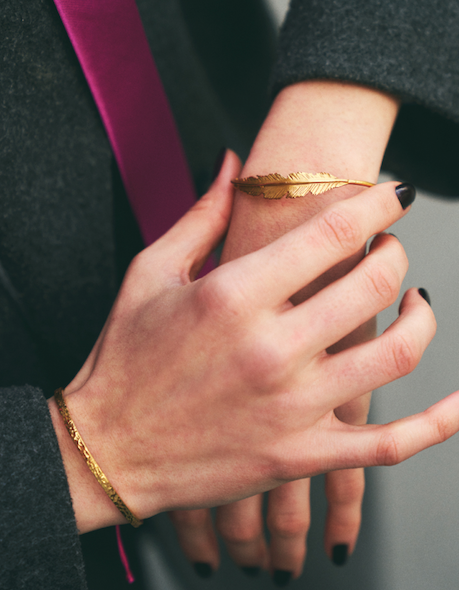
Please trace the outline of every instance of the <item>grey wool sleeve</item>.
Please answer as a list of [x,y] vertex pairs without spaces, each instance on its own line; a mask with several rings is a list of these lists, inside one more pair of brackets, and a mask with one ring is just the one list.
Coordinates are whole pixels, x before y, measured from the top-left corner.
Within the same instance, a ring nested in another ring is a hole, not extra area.
[[430,190],[441,190],[447,194],[459,195],[459,187],[449,170],[459,154],[458,128],[459,118],[459,3],[453,0],[321,0],[293,0],[280,34],[278,53],[272,77],[272,86],[274,94],[287,85],[303,80],[328,79],[353,82],[388,92],[400,98],[403,104],[386,160],[397,174],[413,176]]
[[43,590],[53,588],[64,590],[86,590],[86,585],[82,555],[65,472],[45,398],[40,390],[29,386],[0,388],[0,421],[2,432],[0,445],[0,589]]

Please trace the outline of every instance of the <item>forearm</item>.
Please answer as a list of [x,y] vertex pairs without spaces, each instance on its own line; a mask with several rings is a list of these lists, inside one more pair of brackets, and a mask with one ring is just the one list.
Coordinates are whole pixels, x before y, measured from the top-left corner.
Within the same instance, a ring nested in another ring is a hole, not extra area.
[[[398,110],[398,101],[393,97],[369,88],[345,83],[326,81],[308,81],[287,87],[276,98],[269,114],[258,135],[241,175],[245,176],[278,172],[282,174],[299,171],[310,172],[329,172],[339,177],[358,179],[376,182],[384,153]],[[272,201],[237,193],[231,223],[222,258],[224,262],[259,248],[306,220],[329,203],[348,197],[362,191],[362,187],[349,185],[315,196],[310,194],[303,198]]]

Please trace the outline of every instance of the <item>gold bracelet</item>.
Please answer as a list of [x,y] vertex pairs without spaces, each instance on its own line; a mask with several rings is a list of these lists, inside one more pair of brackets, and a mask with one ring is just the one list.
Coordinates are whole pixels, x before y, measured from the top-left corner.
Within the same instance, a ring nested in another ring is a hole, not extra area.
[[304,196],[311,192],[314,195],[318,195],[339,187],[350,184],[368,187],[374,186],[374,183],[363,181],[337,178],[328,173],[311,173],[298,172],[292,173],[285,177],[278,173],[274,173],[263,176],[249,177],[241,179],[236,178],[231,181],[235,187],[237,189],[253,196],[258,196],[262,195],[266,199],[281,199],[284,195],[288,198],[295,198]]
[[144,522],[138,519],[126,505],[114,489],[86,446],[73,421],[70,416],[68,409],[63,398],[64,388],[60,388],[55,391],[54,396],[60,413],[63,419],[65,425],[71,437],[87,464],[90,470],[93,474],[110,499],[133,527],[138,527]]

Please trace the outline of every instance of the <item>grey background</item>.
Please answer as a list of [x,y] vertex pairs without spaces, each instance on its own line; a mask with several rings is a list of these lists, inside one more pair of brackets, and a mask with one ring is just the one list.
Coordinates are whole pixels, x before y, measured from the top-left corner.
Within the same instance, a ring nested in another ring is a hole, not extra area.
[[[322,477],[313,480],[312,506],[313,522],[308,539],[308,556],[303,577],[288,586],[293,589],[306,588],[310,590],[448,590],[459,587],[459,472],[458,465],[459,437],[455,436],[444,444],[428,450],[396,467],[367,469],[367,491],[365,499],[362,531],[355,553],[344,568],[337,568],[330,563],[323,550],[323,528],[325,509]],[[390,229],[402,241],[410,261],[410,267],[402,291],[412,287],[425,287],[429,292],[438,324],[437,334],[418,367],[412,374],[375,392],[369,421],[377,423],[387,422],[422,410],[459,388],[459,320],[457,294],[459,290],[459,242],[456,238],[458,232],[459,200],[446,201],[419,192],[417,199],[408,215]],[[237,589],[270,590],[274,587],[267,574],[252,580],[246,577],[226,559],[219,571],[211,580],[201,580],[193,574],[191,567],[173,548],[176,543],[174,533],[166,515],[158,515],[143,529],[141,549],[146,567],[149,571],[152,590],[222,590]],[[379,316],[379,332],[383,331],[397,316],[398,302]],[[289,0],[267,0],[274,18],[280,23]],[[388,175],[379,180],[389,180]]]

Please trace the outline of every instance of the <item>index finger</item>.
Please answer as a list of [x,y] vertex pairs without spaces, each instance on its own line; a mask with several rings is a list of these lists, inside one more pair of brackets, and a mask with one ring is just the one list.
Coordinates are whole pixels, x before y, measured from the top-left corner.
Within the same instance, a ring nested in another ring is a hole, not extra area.
[[399,185],[394,182],[388,182],[368,189],[351,198],[329,205],[309,220],[263,248],[220,267],[231,266],[232,281],[244,285],[244,294],[254,302],[259,301],[261,293],[266,307],[277,307],[282,304],[303,287],[340,262],[348,258],[362,247],[371,236],[384,230],[404,215],[415,198],[415,189],[410,185]]

